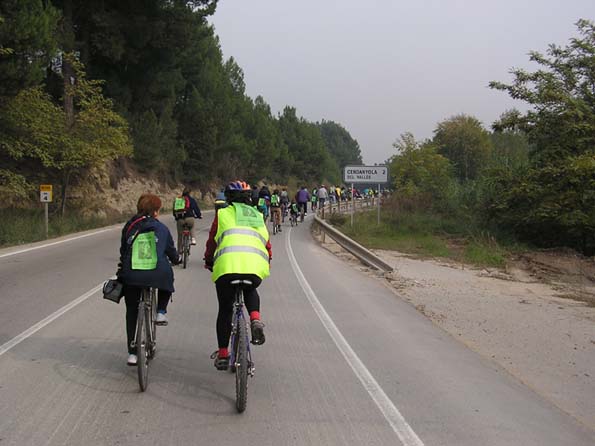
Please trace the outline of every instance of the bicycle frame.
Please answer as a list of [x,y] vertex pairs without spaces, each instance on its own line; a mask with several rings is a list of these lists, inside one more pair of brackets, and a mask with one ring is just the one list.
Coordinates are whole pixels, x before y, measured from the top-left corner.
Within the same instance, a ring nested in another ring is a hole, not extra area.
[[[155,325],[157,309],[157,290],[153,288],[146,288],[142,290],[139,301],[138,314],[145,316],[145,323],[147,323],[150,328],[149,333],[150,350],[154,350],[156,343],[156,325]],[[136,349],[137,339],[137,333],[135,333],[135,337],[132,343],[132,347]],[[149,297],[148,301],[146,298],[147,294]]]

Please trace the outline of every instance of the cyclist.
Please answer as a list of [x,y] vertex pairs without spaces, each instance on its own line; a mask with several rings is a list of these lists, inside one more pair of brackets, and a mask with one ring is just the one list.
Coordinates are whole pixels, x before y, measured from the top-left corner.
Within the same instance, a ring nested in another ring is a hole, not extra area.
[[279,193],[278,189],[275,189],[272,194],[270,200],[271,218],[271,222],[277,225],[277,230],[281,233],[281,205]]
[[257,207],[259,211],[263,214],[264,220],[265,222],[269,216],[270,204],[270,192],[266,184],[262,186],[259,192],[258,197]]
[[299,209],[297,204],[295,200],[292,200],[289,208],[290,210],[290,217],[291,219],[292,217],[297,224],[297,217],[299,213]]
[[310,199],[310,195],[306,187],[305,186],[301,186],[300,190],[296,193],[296,201],[300,210],[301,213],[302,211],[305,216],[307,212],[307,204]]
[[201,219],[202,217],[201,212],[195,199],[190,196],[191,189],[187,187],[183,191],[181,196],[178,196],[174,201],[173,210],[173,214],[176,221],[177,231],[178,236],[177,245],[179,251],[182,251],[183,235],[184,226],[189,228],[191,235],[191,244],[196,246],[196,241],[194,233],[194,219]]
[[225,198],[224,189],[222,188],[218,194],[217,194],[214,202],[215,210],[216,211],[222,208],[227,206],[227,202]]
[[[174,246],[172,235],[166,226],[158,220],[159,212],[162,204],[160,198],[152,194],[142,194],[137,203],[137,214],[126,223],[122,231],[120,251],[120,260],[117,276],[124,285],[124,292],[126,307],[126,324],[128,355],[127,364],[133,366],[137,364],[136,352],[131,345],[135,336],[139,301],[142,289],[148,287],[158,288],[158,298],[156,323],[160,325],[167,325],[167,306],[174,289],[173,285],[174,279],[173,271],[170,262],[177,265],[181,260]],[[145,256],[140,252],[142,246],[148,247],[144,250]]]
[[283,187],[281,192],[280,195],[281,208],[282,222],[284,222],[285,217],[287,213],[287,210],[289,202],[289,198],[288,193],[285,187]]
[[244,182],[239,180],[230,183],[224,190],[229,206],[218,210],[211,226],[204,255],[205,267],[213,272],[211,278],[215,283],[219,305],[216,327],[218,345],[214,365],[219,370],[226,370],[229,365],[229,345],[234,298],[234,287],[230,281],[241,279],[249,279],[253,285],[244,289],[244,301],[250,317],[252,343],[258,345],[265,343],[264,326],[260,319],[260,298],[256,289],[270,273],[269,266],[272,255],[271,245],[265,223],[261,216],[251,205],[250,186]]
[[320,208],[324,208],[325,203],[328,198],[328,192],[323,183],[317,192],[319,209]]

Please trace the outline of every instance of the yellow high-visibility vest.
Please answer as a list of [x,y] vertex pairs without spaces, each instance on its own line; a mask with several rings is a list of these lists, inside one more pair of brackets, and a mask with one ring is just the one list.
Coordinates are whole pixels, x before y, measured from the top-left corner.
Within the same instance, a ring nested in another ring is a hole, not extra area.
[[254,274],[262,279],[269,277],[269,257],[266,245],[269,239],[269,235],[261,213],[251,206],[237,203],[217,211],[218,227],[215,239],[217,246],[214,255],[214,263],[212,277],[214,283],[221,275],[234,273],[241,274]]

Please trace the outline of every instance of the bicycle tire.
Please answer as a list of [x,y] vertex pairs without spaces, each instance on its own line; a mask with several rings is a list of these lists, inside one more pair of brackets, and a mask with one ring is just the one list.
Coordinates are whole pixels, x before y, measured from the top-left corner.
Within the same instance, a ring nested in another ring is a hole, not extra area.
[[183,251],[182,255],[183,257],[183,269],[186,269],[187,267],[188,258],[189,254],[189,243],[188,236],[184,234],[183,241]]
[[237,351],[235,377],[236,379],[236,408],[239,413],[241,413],[245,411],[247,404],[247,391],[249,368],[247,336],[247,328],[245,318],[239,317],[237,323]]
[[149,360],[147,348],[148,348],[148,330],[149,328],[146,323],[147,317],[147,309],[144,303],[141,304],[142,308],[139,308],[136,331],[137,366],[139,385],[141,392],[145,391],[148,385],[148,366]]

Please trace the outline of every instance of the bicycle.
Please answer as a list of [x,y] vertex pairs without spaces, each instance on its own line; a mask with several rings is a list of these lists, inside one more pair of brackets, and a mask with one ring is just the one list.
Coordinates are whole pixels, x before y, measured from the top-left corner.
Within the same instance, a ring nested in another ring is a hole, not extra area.
[[304,221],[304,217],[306,212],[307,203],[300,203],[300,222],[302,222]]
[[281,207],[282,223],[284,223],[285,219],[285,218],[287,215],[288,207],[288,203],[286,202],[281,202]]
[[273,235],[277,234],[280,230],[281,225],[280,216],[280,209],[278,208],[273,208],[271,211],[271,215],[272,229]]
[[291,213],[290,216],[290,223],[291,227],[296,226],[297,226],[298,223],[297,218],[297,214],[293,213]]
[[136,331],[133,347],[135,347],[137,352],[137,365],[139,385],[141,391],[145,391],[148,385],[148,369],[150,361],[154,358],[156,351],[156,324],[157,302],[157,289],[152,287],[142,289],[139,302]]
[[183,269],[186,269],[188,260],[190,255],[191,237],[190,226],[183,224],[182,243],[182,259]]
[[252,286],[251,280],[231,280],[231,285],[235,286],[235,291],[234,306],[232,322],[232,330],[230,342],[231,347],[230,358],[230,372],[235,373],[236,389],[236,408],[239,413],[245,412],[247,404],[247,396],[248,376],[253,377],[255,370],[250,351],[247,324],[243,308],[244,308],[243,286]]

